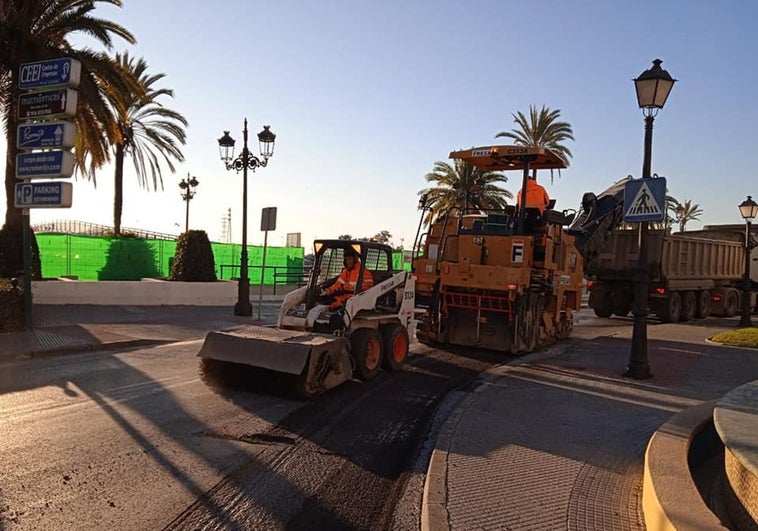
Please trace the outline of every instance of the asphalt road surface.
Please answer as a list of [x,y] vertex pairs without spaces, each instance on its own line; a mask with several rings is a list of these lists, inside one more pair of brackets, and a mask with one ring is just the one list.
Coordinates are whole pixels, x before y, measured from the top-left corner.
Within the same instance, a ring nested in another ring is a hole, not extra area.
[[0,376],[0,431],[3,435],[0,465],[0,529],[325,529],[418,529],[423,481],[431,442],[426,440],[440,402],[453,390],[473,381],[482,372],[502,359],[489,353],[450,352],[418,346],[409,366],[399,373],[382,373],[370,383],[350,382],[313,401],[301,402],[285,392],[277,379],[252,370],[248,382],[231,388],[216,388],[214,380],[203,379],[196,356],[200,341],[120,352],[102,352],[4,364]]
[[[0,530],[57,529],[211,529],[419,529],[424,477],[436,433],[467,388],[473,388],[480,373],[509,359],[492,352],[461,349],[435,349],[417,344],[407,366],[399,373],[382,373],[370,383],[351,381],[312,401],[298,401],[287,390],[287,381],[261,371],[238,371],[234,382],[220,387],[218,381],[202,374],[197,356],[201,341],[188,342],[116,352],[99,352],[3,364],[0,376]],[[586,311],[579,313],[573,341],[630,332],[632,319],[597,319]]]

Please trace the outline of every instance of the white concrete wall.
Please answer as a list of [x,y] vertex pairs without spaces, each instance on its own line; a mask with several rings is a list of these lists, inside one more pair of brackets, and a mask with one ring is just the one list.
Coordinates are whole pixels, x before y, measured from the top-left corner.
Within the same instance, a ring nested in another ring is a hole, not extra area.
[[[81,305],[137,305],[141,306],[158,305],[215,306],[233,305],[237,298],[237,281],[201,282],[174,282],[151,279],[144,279],[140,281],[82,281],[62,280],[32,281],[33,302],[39,304],[62,305],[66,304]],[[251,286],[250,297],[253,302],[259,297],[257,286]],[[263,298],[270,300],[270,295]]]

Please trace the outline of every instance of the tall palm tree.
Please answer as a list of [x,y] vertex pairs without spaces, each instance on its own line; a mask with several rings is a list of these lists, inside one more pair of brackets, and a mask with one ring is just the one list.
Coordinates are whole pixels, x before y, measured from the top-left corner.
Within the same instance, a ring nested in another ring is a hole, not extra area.
[[185,145],[187,121],[181,114],[162,105],[159,101],[162,97],[173,97],[173,90],[155,87],[164,78],[165,74],[149,74],[147,62],[142,58],[134,59],[126,53],[115,55],[114,62],[123,70],[128,72],[138,80],[144,94],[134,91],[112,90],[105,85],[105,93],[113,108],[117,118],[119,135],[113,143],[115,172],[114,177],[115,190],[114,203],[114,234],[120,235],[123,204],[123,190],[124,160],[128,155],[132,158],[137,179],[140,186],[157,190],[159,184],[163,190],[161,161],[164,161],[171,172],[176,171],[172,161],[185,161],[179,145]]
[[[545,105],[538,111],[536,106],[530,104],[529,119],[520,111],[512,115],[519,129],[497,133],[496,138],[505,137],[513,139],[516,145],[547,148],[553,152],[568,166],[572,153],[563,143],[568,140],[574,140],[572,128],[568,122],[558,121],[561,111],[548,109]],[[533,168],[533,178],[537,176],[537,170]],[[551,169],[551,185],[553,181],[553,173]]]
[[[74,153],[80,170],[87,163],[91,170],[107,162],[109,145],[118,135],[115,119],[101,92],[102,83],[107,82],[116,90],[120,88],[138,90],[135,81],[126,75],[103,53],[73,46],[69,40],[75,33],[83,33],[109,49],[114,36],[120,37],[130,44],[135,42],[133,35],[123,27],[111,21],[93,16],[93,12],[97,4],[122,5],[121,0],[3,0],[0,4],[0,105],[7,144],[7,153],[5,171],[6,213],[4,230],[14,249],[18,246],[18,253],[13,251],[10,268],[15,267],[16,259],[21,262],[21,210],[14,207],[14,193],[16,177],[17,104],[20,93],[18,82],[20,65],[27,62],[67,57],[80,61],[82,66],[76,119],[77,129],[77,146]],[[86,148],[88,156],[85,162],[82,148]]]
[[505,183],[509,179],[505,175],[499,172],[484,171],[461,159],[456,159],[454,165],[439,161],[435,162],[433,171],[425,175],[427,182],[438,185],[420,191],[418,195],[426,195],[429,212],[425,219],[425,223],[429,223],[441,213],[452,207],[456,207],[465,210],[469,208],[478,209],[497,209],[505,207],[507,203],[506,199],[513,199],[513,194],[509,191],[498,186],[497,183]]
[[681,215],[677,214],[677,220],[679,224],[679,232],[685,232],[685,227],[688,222],[699,220],[700,216],[703,212],[699,204],[693,204],[691,200],[688,199],[683,203],[678,204],[682,207]]

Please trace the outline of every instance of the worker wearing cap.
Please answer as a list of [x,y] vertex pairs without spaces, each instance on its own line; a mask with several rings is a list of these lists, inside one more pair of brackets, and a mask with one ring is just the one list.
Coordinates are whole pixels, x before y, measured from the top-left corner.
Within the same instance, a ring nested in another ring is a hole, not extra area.
[[550,198],[545,188],[538,184],[535,176],[529,176],[527,182],[526,205],[522,204],[521,197],[521,190],[518,191],[517,196],[517,203],[520,207],[540,209],[539,210],[541,214],[549,206]]
[[348,299],[356,293],[364,290],[373,286],[373,277],[370,271],[366,269],[364,271],[360,289],[356,289],[360,270],[360,259],[357,252],[351,247],[344,250],[343,268],[338,278],[330,287],[326,289],[324,295],[333,296],[333,299],[329,306],[331,310],[337,309]]

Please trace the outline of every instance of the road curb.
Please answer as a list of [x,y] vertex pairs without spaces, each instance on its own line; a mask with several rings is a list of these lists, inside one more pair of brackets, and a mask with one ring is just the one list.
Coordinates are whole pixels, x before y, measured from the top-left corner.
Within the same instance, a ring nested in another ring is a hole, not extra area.
[[[123,348],[149,346],[172,343],[174,340],[142,339],[127,340],[76,346],[55,348],[54,350],[46,350],[34,351],[21,354],[7,360],[8,361],[22,361],[36,359],[43,359],[55,357],[63,355],[72,355],[89,353],[102,350],[117,350]],[[3,359],[0,359],[1,364]]]
[[650,439],[645,454],[642,494],[642,505],[646,527],[650,530],[672,530],[690,528],[696,525],[698,529],[725,529],[717,517],[704,502],[690,472],[689,461],[690,449],[696,436],[713,421],[713,410],[718,400],[712,400],[687,409],[675,415],[658,429]]

